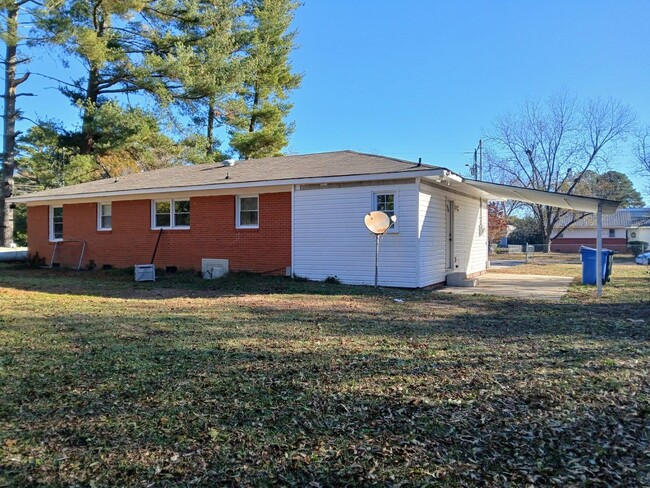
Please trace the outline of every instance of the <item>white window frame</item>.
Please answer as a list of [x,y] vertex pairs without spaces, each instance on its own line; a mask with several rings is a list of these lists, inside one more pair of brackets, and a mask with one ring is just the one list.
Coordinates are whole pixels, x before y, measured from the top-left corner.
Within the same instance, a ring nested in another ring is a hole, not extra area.
[[[235,225],[237,229],[258,229],[260,220],[260,201],[259,194],[244,194],[242,195],[236,195],[236,206]],[[256,198],[257,202],[257,215],[258,217],[256,225],[242,225],[240,220],[241,214],[241,198]]]
[[616,230],[615,228],[612,228],[608,229],[608,238],[616,238]]
[[[97,231],[112,231],[112,201],[105,201],[103,202],[97,202]],[[102,227],[102,207],[108,205],[111,207],[111,227]]]
[[[151,200],[151,229],[154,230],[164,229],[168,230],[172,230],[176,229],[181,230],[185,230],[190,229],[190,225],[184,225],[180,226],[175,224],[175,202],[186,201],[190,203],[190,209],[191,207],[191,202],[190,198],[178,198],[176,199],[159,199]],[[168,202],[170,205],[170,226],[156,226],[156,202]],[[191,216],[191,210],[190,213]]]
[[49,242],[59,242],[63,241],[63,237],[56,238],[54,232],[54,208],[61,208],[63,212],[63,205],[53,205],[49,207],[49,217],[48,221],[49,225]]
[[393,224],[387,232],[388,234],[393,233],[398,233],[399,231],[398,199],[398,190],[387,190],[385,191],[373,191],[371,198],[371,211],[378,211],[378,202],[377,197],[380,195],[392,195],[394,202],[394,209],[393,211],[398,220]]

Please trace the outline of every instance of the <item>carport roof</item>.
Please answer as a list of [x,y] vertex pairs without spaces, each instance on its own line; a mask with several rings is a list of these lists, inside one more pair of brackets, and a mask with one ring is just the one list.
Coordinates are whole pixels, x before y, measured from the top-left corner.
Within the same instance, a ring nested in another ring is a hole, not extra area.
[[577,211],[596,213],[600,205],[604,214],[613,214],[618,208],[621,202],[604,199],[544,191],[487,182],[463,179],[463,182],[488,194],[486,198],[491,199],[495,198],[501,200],[514,200],[569,209]]

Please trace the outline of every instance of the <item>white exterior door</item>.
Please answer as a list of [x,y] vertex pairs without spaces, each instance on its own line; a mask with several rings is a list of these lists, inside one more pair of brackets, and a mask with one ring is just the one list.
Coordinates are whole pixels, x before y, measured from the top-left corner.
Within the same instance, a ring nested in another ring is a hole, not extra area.
[[447,226],[446,225],[447,247],[447,269],[454,269],[456,260],[455,256],[454,235],[454,216],[455,212],[454,201],[448,199],[446,207],[447,216],[446,220]]

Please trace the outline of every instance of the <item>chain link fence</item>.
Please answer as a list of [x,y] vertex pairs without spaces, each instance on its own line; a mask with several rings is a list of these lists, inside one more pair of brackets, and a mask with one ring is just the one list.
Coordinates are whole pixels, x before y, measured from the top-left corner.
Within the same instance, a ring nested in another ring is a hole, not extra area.
[[[564,262],[571,263],[580,262],[580,250],[581,244],[571,243],[552,243],[550,244],[541,244],[509,245],[506,247],[499,247],[495,244],[490,245],[489,256],[491,260],[525,260],[525,262]],[[603,248],[615,251],[616,254],[634,256],[650,248],[646,242],[643,250],[632,249],[628,244],[610,245],[610,243],[603,242]],[[597,243],[586,242],[584,246],[595,248]]]

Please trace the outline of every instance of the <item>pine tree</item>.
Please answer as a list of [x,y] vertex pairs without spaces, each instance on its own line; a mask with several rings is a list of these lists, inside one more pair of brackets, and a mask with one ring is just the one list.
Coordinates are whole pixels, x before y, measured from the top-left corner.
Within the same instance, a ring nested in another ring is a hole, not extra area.
[[644,207],[644,202],[642,196],[634,187],[632,182],[626,174],[611,170],[600,174],[594,171],[586,171],[576,188],[576,193],[583,195],[619,201],[621,201],[621,208],[625,208]]
[[174,94],[174,105],[181,110],[182,115],[189,117],[192,122],[194,129],[199,128],[203,135],[193,133],[188,137],[197,142],[202,138],[206,157],[202,160],[209,161],[222,157],[218,150],[219,142],[215,134],[218,123],[222,123],[225,102],[235,91],[243,80],[242,23],[243,7],[232,0],[183,0],[184,15],[175,19],[169,24],[176,34],[176,42],[172,49],[148,56],[150,65],[155,67],[169,79],[177,83],[180,87]]
[[[86,69],[85,76],[68,82],[60,79],[60,91],[79,107],[81,114],[81,136],[78,141],[79,153],[94,159],[98,167],[104,170],[104,176],[111,176],[98,157],[98,149],[112,134],[102,134],[96,130],[110,127],[94,121],[99,115],[116,110],[116,96],[132,94],[150,94],[158,103],[168,103],[174,98],[174,91],[180,88],[178,84],[170,81],[154,62],[176,45],[178,37],[167,25],[171,21],[183,17],[188,13],[183,3],[171,1],[119,0],[50,0],[40,12],[37,25],[45,44],[60,48],[65,56],[77,58]],[[114,118],[115,124],[122,125],[122,119]],[[111,107],[103,108],[110,101]]]
[[285,118],[293,107],[287,100],[289,93],[300,85],[303,76],[292,72],[289,56],[294,47],[295,32],[287,32],[298,4],[291,0],[250,0],[251,29],[247,36],[245,65],[246,79],[233,100],[229,100],[227,118],[231,136],[230,145],[245,159],[279,155],[282,149],[288,145],[288,139],[294,129],[293,124],[286,125]]

